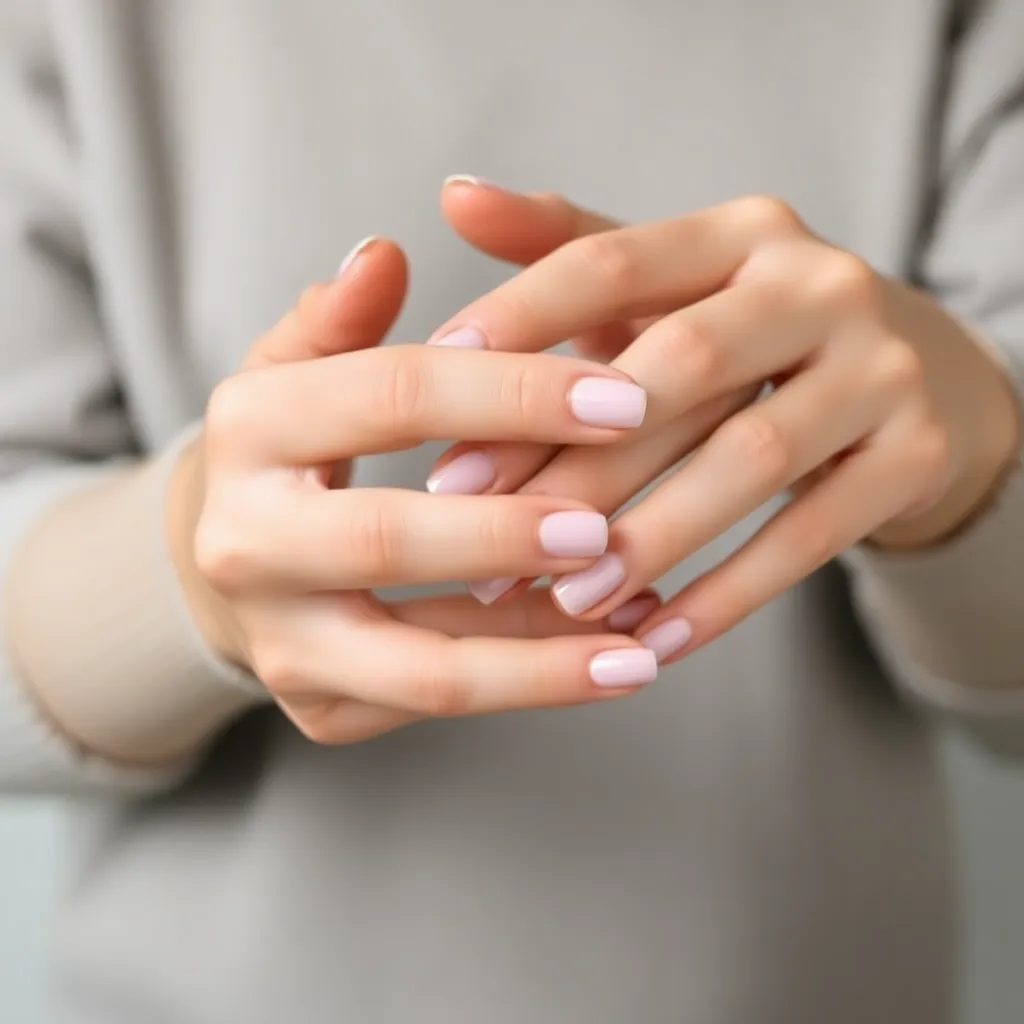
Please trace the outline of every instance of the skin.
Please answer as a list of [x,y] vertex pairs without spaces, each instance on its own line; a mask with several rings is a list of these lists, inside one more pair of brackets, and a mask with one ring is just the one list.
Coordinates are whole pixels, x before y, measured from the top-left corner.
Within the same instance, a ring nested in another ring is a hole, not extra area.
[[[658,654],[671,662],[726,631],[859,540],[890,548],[927,548],[949,536],[992,496],[1019,448],[1019,413],[1006,377],[983,346],[927,294],[875,273],[865,262],[817,237],[787,205],[769,197],[748,197],[697,213],[649,224],[624,226],[551,195],[521,196],[470,178],[450,181],[441,200],[451,224],[469,241],[488,252],[533,265],[462,311],[438,331],[435,340],[455,329],[475,328],[493,352],[539,352],[569,336],[592,358],[604,358],[648,389],[649,405],[644,426],[610,450],[547,446],[472,446],[494,459],[496,479],[488,492],[573,496],[610,515],[685,454],[694,457],[612,524],[610,546],[625,565],[625,579],[611,594],[585,610],[565,609],[587,621],[603,616],[778,493],[790,493],[794,499],[733,555],[672,598],[637,629],[642,638],[669,621],[686,641]],[[443,456],[444,466],[467,449],[462,445]],[[774,385],[767,397],[754,403],[765,381]]]
[[[167,518],[170,546],[187,601],[204,636],[219,655],[254,671],[301,732],[323,744],[354,742],[420,719],[615,699],[657,671],[651,652],[600,622],[572,623],[540,591],[517,605],[483,609],[469,597],[445,597],[388,605],[371,595],[371,588],[508,574],[553,575],[592,564],[593,557],[553,557],[540,549],[540,524],[551,513],[592,510],[572,499],[538,495],[450,496],[386,488],[346,488],[353,456],[413,447],[426,440],[467,434],[502,443],[610,446],[627,431],[585,425],[571,414],[568,396],[581,378],[632,383],[615,368],[546,356],[409,346],[376,347],[399,312],[407,284],[403,253],[391,242],[375,240],[359,249],[335,280],[310,287],[286,316],[254,344],[241,370],[214,390],[201,437],[179,460],[168,493]],[[643,677],[610,683],[608,657],[612,667],[633,660]],[[632,624],[658,601],[644,594]],[[136,760],[130,736],[117,755]]]
[[[632,688],[595,686],[590,667],[603,651],[639,651],[640,642],[610,633],[608,615],[625,607],[642,640],[664,622],[688,622],[686,649],[657,652],[669,661],[715,637],[854,542],[923,548],[945,537],[991,495],[1018,444],[1018,415],[1008,384],[985,350],[927,296],[877,275],[860,260],[817,239],[787,207],[758,197],[658,224],[623,227],[553,196],[522,196],[470,179],[455,179],[442,190],[442,207],[452,227],[478,249],[529,268],[466,308],[437,333],[471,325],[483,332],[487,352],[422,345],[375,349],[398,313],[407,286],[404,257],[382,239],[361,250],[337,281],[310,288],[292,311],[254,345],[244,367],[213,394],[200,442],[182,454],[168,494],[167,525],[175,563],[196,622],[216,652],[258,673],[289,718],[308,736],[321,743],[356,742],[419,719],[611,699]],[[531,542],[543,514],[590,507],[609,515],[645,484],[692,450],[698,453],[647,499],[611,524],[610,547],[624,558],[628,577],[611,596],[572,618],[562,614],[542,590],[484,607],[467,596],[385,605],[367,593],[370,586],[441,579],[572,574],[595,560],[552,561]],[[447,452],[439,467],[471,448],[493,458],[497,474],[481,497],[344,488],[354,455],[413,446],[423,439],[462,435],[478,439]],[[797,497],[736,554],[661,607],[647,584],[778,491]],[[649,392],[644,426],[630,432],[582,427],[565,414],[565,394],[575,378],[599,374],[637,382]],[[564,337],[573,337],[586,363],[538,355]],[[689,510],[684,531],[663,529],[681,506]],[[776,386],[766,401],[752,402],[766,379]],[[129,736],[120,755],[135,754]]]

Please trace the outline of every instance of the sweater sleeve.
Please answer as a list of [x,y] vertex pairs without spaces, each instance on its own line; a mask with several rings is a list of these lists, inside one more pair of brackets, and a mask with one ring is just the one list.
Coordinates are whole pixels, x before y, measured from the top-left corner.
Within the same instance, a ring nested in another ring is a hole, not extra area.
[[[992,507],[952,541],[925,552],[885,552],[861,546],[847,555],[857,609],[875,646],[895,679],[915,701],[970,733],[994,752],[1024,758],[1024,476],[1019,463]],[[1012,381],[1024,409],[1024,5],[1011,0],[976,0],[965,7],[956,31],[945,96],[945,116],[937,142],[937,180],[934,207],[913,276],[992,347]]]
[[[203,646],[186,611],[162,536],[164,484],[175,452],[151,460],[141,458],[104,332],[89,267],[87,242],[78,211],[73,153],[59,78],[48,43],[42,5],[32,0],[0,0],[0,301],[0,790],[60,793],[149,790],[172,784],[189,766],[182,763],[158,770],[115,765],[85,752],[46,709],[41,682],[46,673],[62,673],[65,693],[80,693],[84,709],[94,689],[143,680],[151,692],[190,697],[247,687],[241,674],[218,662]],[[102,734],[103,721],[86,723]]]

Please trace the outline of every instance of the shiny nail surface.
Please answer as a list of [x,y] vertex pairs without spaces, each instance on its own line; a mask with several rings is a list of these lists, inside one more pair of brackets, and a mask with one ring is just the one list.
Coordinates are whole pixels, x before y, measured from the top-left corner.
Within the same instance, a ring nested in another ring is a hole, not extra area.
[[496,474],[496,466],[490,456],[482,452],[466,452],[441,467],[429,476],[425,485],[429,492],[436,494],[480,494],[494,481]]
[[689,621],[681,617],[676,617],[665,621],[640,637],[639,641],[656,656],[659,662],[663,661],[677,653],[689,642],[693,634],[693,628]]
[[645,649],[631,649],[605,651],[591,659],[589,666],[590,677],[595,684],[602,687],[624,687],[644,685],[654,681],[658,673],[658,664],[653,652]]
[[581,510],[569,510],[550,514],[541,521],[539,532],[541,547],[548,554],[555,557],[598,557],[606,551],[608,540],[608,523],[606,518],[598,513]]
[[567,575],[559,579],[552,587],[553,594],[558,603],[567,614],[578,615],[588,610],[617,589],[625,581],[626,573],[622,560],[616,554],[606,554],[596,564],[576,573]]
[[377,236],[369,236],[357,244],[348,254],[342,262],[336,273],[336,277],[341,277],[346,272],[356,259],[374,244],[378,240]]
[[476,598],[482,605],[489,605],[493,603],[510,590],[520,581],[516,578],[497,578],[489,580],[480,580],[467,583],[467,588],[472,596]]
[[645,417],[647,398],[645,390],[634,383],[608,378],[580,378],[569,391],[569,402],[572,413],[579,422],[592,426],[620,429],[634,428],[641,425]]
[[501,188],[498,185],[484,178],[475,175],[463,174],[456,174],[448,177],[443,181],[444,186],[464,186],[490,188]]
[[482,349],[487,347],[486,340],[483,334],[479,329],[472,327],[465,327],[456,329],[443,335],[429,339],[428,344],[434,346]]

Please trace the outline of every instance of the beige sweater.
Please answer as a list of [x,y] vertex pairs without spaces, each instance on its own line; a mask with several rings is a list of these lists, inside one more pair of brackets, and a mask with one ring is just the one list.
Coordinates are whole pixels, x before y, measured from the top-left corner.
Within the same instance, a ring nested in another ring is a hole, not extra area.
[[[550,188],[629,220],[663,215],[755,190],[785,195],[817,230],[864,255],[885,272],[918,279],[995,345],[1016,377],[1024,347],[1024,8],[1019,3],[841,2],[590,3],[581,19],[571,4],[323,3],[0,0],[0,539],[4,642],[0,647],[0,786],[105,796],[80,810],[75,885],[62,922],[59,998],[63,1021],[561,1021],[946,1021],[952,1014],[956,948],[941,783],[921,718],[890,698],[890,687],[1008,752],[1024,749],[1024,480],[1017,472],[993,508],[952,544],[915,556],[853,551],[624,706],[421,726],[372,743],[336,751],[312,748],[270,709],[246,717],[192,762],[159,773],[106,763],[59,735],[39,694],[69,694],[76,723],[100,747],[112,713],[165,722],[204,703],[260,700],[256,684],[206,652],[185,612],[163,544],[161,505],[176,440],[193,428],[209,391],[308,280],[328,273],[350,242],[371,232],[392,233],[411,253],[415,288],[397,336],[420,339],[501,274],[448,237],[435,210],[437,184],[446,173],[468,170],[514,186]],[[430,456],[418,453],[364,461],[358,480],[420,486]],[[733,531],[665,580],[669,588],[731,550],[757,520]],[[112,711],[104,693],[138,693]]]

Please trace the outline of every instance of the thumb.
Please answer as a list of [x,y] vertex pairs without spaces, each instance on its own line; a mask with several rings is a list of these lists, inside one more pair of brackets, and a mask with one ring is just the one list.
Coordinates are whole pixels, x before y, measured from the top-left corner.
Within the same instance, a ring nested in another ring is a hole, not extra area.
[[396,243],[373,236],[355,247],[332,280],[311,285],[303,293],[293,308],[273,327],[254,342],[243,364],[244,371],[274,364],[302,361],[368,348],[382,341],[401,310],[408,288],[408,270],[405,255]]

